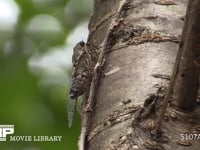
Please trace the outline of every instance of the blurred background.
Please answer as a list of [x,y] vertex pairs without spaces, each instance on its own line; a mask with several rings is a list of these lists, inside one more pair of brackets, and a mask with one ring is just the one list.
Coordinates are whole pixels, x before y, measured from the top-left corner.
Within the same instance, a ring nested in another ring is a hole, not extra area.
[[90,14],[92,10],[92,0],[0,0],[0,124],[11,124],[15,125],[15,136],[42,135],[63,136],[62,142],[0,142],[0,150],[77,150],[77,143],[80,132],[80,116],[77,112],[73,127],[70,130],[67,125],[67,115],[66,106],[70,82],[71,68],[71,58],[74,45],[81,40],[86,41],[88,34],[87,26]]

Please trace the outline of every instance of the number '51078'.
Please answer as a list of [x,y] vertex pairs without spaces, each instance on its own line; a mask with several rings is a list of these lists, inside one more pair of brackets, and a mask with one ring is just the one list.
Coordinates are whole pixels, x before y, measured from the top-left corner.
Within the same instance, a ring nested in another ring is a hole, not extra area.
[[191,141],[194,140],[200,140],[200,133],[181,133],[180,136],[181,140]]

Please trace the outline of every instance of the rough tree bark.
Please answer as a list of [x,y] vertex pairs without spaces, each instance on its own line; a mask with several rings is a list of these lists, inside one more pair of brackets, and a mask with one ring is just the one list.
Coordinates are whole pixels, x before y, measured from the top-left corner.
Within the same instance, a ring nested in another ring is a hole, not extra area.
[[[184,115],[171,108],[168,110],[163,128],[165,133],[162,139],[151,139],[149,131],[155,127],[155,119],[157,115],[155,108],[160,108],[160,101],[163,97],[165,88],[164,87],[168,85],[173,66],[174,64],[183,25],[183,21],[186,9],[187,0],[178,0],[174,1],[168,0],[108,0],[94,0],[94,11],[90,21],[89,28],[90,33],[88,39],[89,42],[102,49],[102,44],[106,36],[108,41],[104,58],[104,67],[97,73],[101,73],[100,81],[95,89],[95,98],[91,99],[94,101],[93,109],[87,122],[87,127],[84,131],[86,136],[85,147],[86,150],[110,150],[157,149],[187,149],[183,146],[193,146],[193,149],[198,149],[199,144],[186,141],[181,141],[180,132],[190,131],[194,126],[193,114]],[[122,2],[129,2],[121,11],[120,14],[115,21],[111,32],[107,31],[110,28],[117,11]],[[185,125],[184,119],[188,119],[189,125]],[[158,106],[154,105],[158,102]]]

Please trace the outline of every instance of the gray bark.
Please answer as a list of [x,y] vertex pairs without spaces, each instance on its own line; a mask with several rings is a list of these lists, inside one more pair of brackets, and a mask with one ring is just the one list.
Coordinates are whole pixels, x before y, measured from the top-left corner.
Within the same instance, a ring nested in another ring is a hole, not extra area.
[[[165,131],[168,132],[168,140],[161,144],[158,144],[149,140],[145,132],[139,127],[134,129],[132,122],[145,101],[151,93],[156,93],[159,87],[168,85],[169,81],[161,77],[165,75],[171,75],[177,52],[179,46],[178,41],[180,38],[183,25],[183,19],[186,10],[187,0],[179,0],[174,3],[173,1],[153,0],[133,0],[122,16],[123,20],[121,24],[117,26],[110,39],[110,44],[111,48],[108,49],[105,58],[105,64],[102,71],[103,72],[99,82],[98,87],[95,92],[95,104],[89,120],[89,124],[87,124],[86,150],[111,150],[145,149],[149,148],[158,149],[186,149],[182,145],[191,146],[191,143],[186,143],[177,142],[180,138],[180,131],[187,131],[186,128],[190,128],[191,124],[186,126],[183,117],[177,123],[172,119],[182,116],[182,114],[174,115],[178,112],[170,109],[173,113],[169,115],[169,121],[164,126]],[[90,21],[89,28],[90,33],[88,41],[96,46],[100,46],[106,36],[106,32],[111,22],[120,3],[120,0],[95,0],[94,7],[94,11]],[[148,127],[153,128],[155,123],[150,118],[146,123]],[[193,150],[199,146],[193,145]],[[161,78],[154,78],[159,74]],[[186,118],[192,116],[188,115]]]

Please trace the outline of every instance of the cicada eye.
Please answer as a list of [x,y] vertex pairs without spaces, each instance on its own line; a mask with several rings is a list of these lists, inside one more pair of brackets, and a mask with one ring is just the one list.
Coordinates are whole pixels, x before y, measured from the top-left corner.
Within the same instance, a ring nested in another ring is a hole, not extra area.
[[81,51],[79,49],[75,48],[74,48],[74,52],[72,56],[72,63],[75,64],[76,64],[81,54]]
[[72,61],[73,65],[76,65],[79,59],[80,59],[80,55],[76,55],[76,54],[75,52],[72,56]]
[[85,42],[84,41],[80,41],[78,44],[82,47],[86,46],[85,45]]

